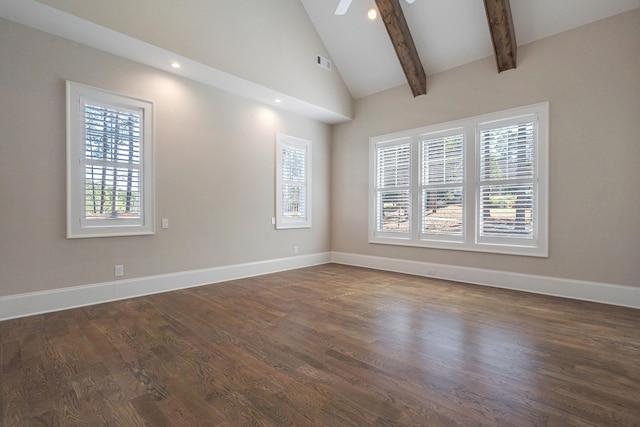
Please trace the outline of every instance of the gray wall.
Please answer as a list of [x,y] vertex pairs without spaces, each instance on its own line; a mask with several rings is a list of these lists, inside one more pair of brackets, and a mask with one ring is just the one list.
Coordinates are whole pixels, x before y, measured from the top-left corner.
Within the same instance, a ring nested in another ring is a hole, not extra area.
[[[114,264],[124,264],[124,279],[294,256],[293,246],[299,246],[300,255],[330,251],[330,126],[281,111],[65,40],[0,19],[0,98],[3,104],[0,116],[0,296],[112,281]],[[148,236],[66,240],[65,85],[67,79],[155,102],[156,194],[156,236]],[[275,231],[270,219],[274,215],[275,181],[275,132],[313,140],[313,229]],[[170,219],[170,229],[164,230],[158,226],[161,218]]]
[[[357,100],[354,121],[334,126],[332,158],[332,251],[411,260],[640,287],[640,10],[636,10],[519,47],[517,69],[498,74],[492,57],[428,77],[428,95],[413,99],[407,85]],[[550,258],[537,258],[368,244],[367,239],[368,187],[368,139],[373,136],[535,103],[550,101]]]

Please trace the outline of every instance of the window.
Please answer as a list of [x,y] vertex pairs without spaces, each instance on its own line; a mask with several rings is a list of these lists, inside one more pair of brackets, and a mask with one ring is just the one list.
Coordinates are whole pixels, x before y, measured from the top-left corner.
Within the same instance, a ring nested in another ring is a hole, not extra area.
[[410,206],[411,164],[411,146],[409,140],[392,141],[379,145],[376,162],[376,210],[378,214],[376,220],[376,225],[379,235],[388,237],[399,236],[407,236],[410,232],[411,217]]
[[285,135],[277,133],[276,142],[276,228],[280,229],[291,228],[300,228],[311,227],[311,141]]
[[530,106],[372,138],[370,142],[370,155],[371,159],[370,242],[439,248],[540,256],[548,256],[547,230],[548,144],[548,103],[543,103]]
[[423,239],[436,238],[447,240],[461,241],[463,234],[463,216],[464,172],[463,149],[464,135],[460,129],[438,134],[427,134],[419,141],[421,173],[420,183],[421,217],[421,235]]
[[95,88],[67,81],[67,191],[68,195],[67,234],[70,238],[153,234],[153,161],[152,128],[153,107],[152,103],[108,92]]

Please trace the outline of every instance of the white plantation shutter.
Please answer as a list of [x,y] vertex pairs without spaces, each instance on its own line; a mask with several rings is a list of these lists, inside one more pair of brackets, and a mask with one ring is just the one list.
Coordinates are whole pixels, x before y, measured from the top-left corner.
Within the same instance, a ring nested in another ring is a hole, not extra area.
[[311,145],[310,141],[281,134],[277,134],[276,143],[277,148],[276,159],[277,164],[276,171],[276,224],[277,228],[298,228],[311,226],[310,198],[311,186],[310,180],[311,156]]
[[548,256],[548,122],[549,107],[547,102],[370,138],[369,242],[375,243],[544,257]]
[[411,185],[411,149],[410,140],[399,141],[381,143],[376,149],[375,172],[375,200],[376,232],[380,234],[390,233],[397,234],[409,234],[411,221],[410,191]]
[[68,238],[153,234],[153,153],[152,126],[153,106],[150,102],[108,92],[72,82],[67,82],[67,126]]
[[83,96],[81,100],[84,105],[84,139],[85,145],[84,168],[84,221],[88,222],[108,218],[139,219],[142,214],[141,208],[143,179],[141,175],[141,141],[142,131],[141,126],[142,110],[129,110],[122,107],[116,109],[88,101]]
[[479,134],[479,191],[478,234],[479,238],[525,239],[535,239],[536,202],[535,147],[535,117],[526,117],[515,121],[491,124],[489,128],[481,127]]
[[463,235],[464,179],[464,134],[459,130],[442,135],[426,135],[421,142],[420,158],[421,172],[421,233],[423,238],[447,238],[455,236],[459,239]]
[[282,177],[282,190],[283,194],[282,201],[282,208],[283,216],[291,218],[292,217],[304,218],[306,214],[306,149],[288,146],[283,146],[282,149],[283,162],[282,166],[283,170]]

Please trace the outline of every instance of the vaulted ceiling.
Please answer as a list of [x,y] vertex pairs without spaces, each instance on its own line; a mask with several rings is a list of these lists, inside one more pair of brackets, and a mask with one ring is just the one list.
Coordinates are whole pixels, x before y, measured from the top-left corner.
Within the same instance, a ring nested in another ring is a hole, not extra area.
[[[411,3],[401,0],[353,0],[347,13],[339,17],[334,14],[339,0],[180,0],[152,0],[140,1],[120,0],[0,0],[0,17],[174,74],[184,77],[281,109],[328,123],[339,123],[353,119],[355,99],[406,84],[407,79],[382,20],[369,21],[365,12],[376,4],[401,9],[406,19],[406,28],[398,31],[410,33],[415,45],[415,55],[408,52],[415,70],[421,65],[427,76],[426,90],[418,86],[417,94],[429,91],[428,76],[478,59],[495,55],[485,4],[505,5],[506,0],[415,0]],[[640,7],[640,0],[509,0],[515,37],[518,46],[610,16]],[[331,58],[335,72],[326,72],[316,66],[316,54]],[[175,60],[183,65],[178,70],[169,65]]]
[[[368,8],[376,7],[376,0],[354,0],[345,16],[336,16],[334,12],[339,0],[301,0],[317,31],[328,50],[333,61],[354,98],[359,98],[407,83],[406,77],[380,16],[372,22],[367,17]],[[495,54],[483,0],[415,0],[412,5],[400,0],[401,6],[423,67],[427,75],[433,74]],[[518,46],[610,16],[640,7],[640,0],[509,0]]]

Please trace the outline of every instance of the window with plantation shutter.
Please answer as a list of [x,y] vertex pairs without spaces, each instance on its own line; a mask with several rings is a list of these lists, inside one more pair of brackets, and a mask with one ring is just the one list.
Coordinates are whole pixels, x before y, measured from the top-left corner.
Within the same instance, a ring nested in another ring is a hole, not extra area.
[[548,103],[534,105],[371,138],[370,143],[371,168],[369,242],[415,246],[536,256],[548,256],[548,194]]
[[375,163],[376,167],[375,188],[375,212],[376,220],[375,231],[378,236],[408,237],[410,232],[411,216],[410,196],[411,176],[411,146],[409,140],[400,140],[398,141],[384,142],[375,147]]
[[464,139],[464,133],[460,129],[436,135],[424,135],[421,144],[420,156],[421,172],[420,192],[421,200],[421,231],[423,238],[434,238],[458,240],[462,240],[464,225],[463,219],[464,169],[463,147]]
[[507,239],[526,239],[530,240],[534,238],[534,220],[536,216],[534,200],[536,187],[535,182],[535,161],[534,154],[535,144],[535,117],[523,118],[481,126],[479,133],[479,223],[478,234],[479,240],[491,241],[490,238]]
[[311,227],[311,141],[277,133],[276,141],[276,228],[280,229],[287,228],[302,228]]
[[112,93],[72,82],[67,82],[67,112],[68,126],[67,149],[68,165],[67,169],[68,193],[68,238],[149,234],[153,233],[152,112],[152,103]]

